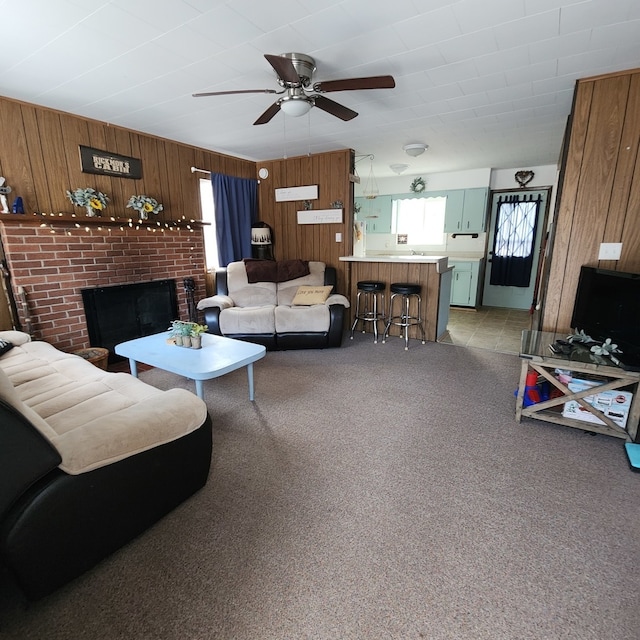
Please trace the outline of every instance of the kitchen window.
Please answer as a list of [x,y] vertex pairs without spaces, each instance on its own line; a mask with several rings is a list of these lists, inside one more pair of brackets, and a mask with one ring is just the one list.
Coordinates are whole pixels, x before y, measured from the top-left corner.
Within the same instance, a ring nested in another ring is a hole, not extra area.
[[392,200],[392,232],[396,234],[407,234],[407,244],[426,246],[436,249],[446,247],[446,236],[444,232],[445,211],[447,199],[444,195],[435,197],[413,197]]

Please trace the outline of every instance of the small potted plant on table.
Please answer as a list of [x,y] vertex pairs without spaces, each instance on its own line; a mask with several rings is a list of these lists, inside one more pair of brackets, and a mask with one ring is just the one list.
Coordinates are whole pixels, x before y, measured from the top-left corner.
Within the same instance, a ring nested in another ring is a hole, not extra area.
[[170,339],[175,345],[180,346],[190,346],[190,339],[188,345],[185,345],[184,338],[186,336],[190,336],[190,329],[186,325],[190,324],[180,320],[173,320],[169,328],[170,332]]
[[201,325],[197,323],[178,320],[174,320],[169,328],[170,332],[170,341],[179,346],[190,347],[198,349],[201,348],[201,335],[208,330],[208,325]]
[[206,332],[208,328],[208,325],[203,325],[196,323],[192,323],[190,335],[191,335],[191,347],[197,349],[201,348],[202,333]]

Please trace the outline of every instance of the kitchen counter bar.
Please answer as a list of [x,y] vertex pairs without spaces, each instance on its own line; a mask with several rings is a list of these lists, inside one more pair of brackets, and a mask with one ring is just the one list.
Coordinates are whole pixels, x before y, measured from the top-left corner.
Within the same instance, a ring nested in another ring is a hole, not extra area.
[[[357,282],[364,280],[376,280],[386,283],[385,300],[388,306],[390,296],[389,285],[394,282],[415,283],[422,285],[422,312],[427,340],[436,341],[445,330],[448,320],[451,274],[451,270],[448,266],[448,258],[443,256],[399,256],[346,256],[339,259],[350,264],[347,273],[347,283],[352,309],[354,309],[357,293]],[[400,335],[400,328],[391,326],[390,335]],[[411,327],[409,334],[411,338],[417,338],[417,328]],[[416,304],[413,300],[409,312],[415,316]]]
[[445,270],[448,264],[448,257],[440,255],[436,256],[426,255],[371,255],[369,256],[348,256],[339,258],[340,261],[353,262],[380,263],[424,264],[435,264],[439,273]]

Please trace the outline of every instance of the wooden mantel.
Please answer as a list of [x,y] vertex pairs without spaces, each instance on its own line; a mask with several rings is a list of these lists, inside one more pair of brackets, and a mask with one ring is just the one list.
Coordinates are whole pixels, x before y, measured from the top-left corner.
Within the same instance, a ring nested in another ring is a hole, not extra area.
[[105,216],[90,217],[82,215],[76,216],[72,214],[0,214],[0,223],[10,224],[41,226],[57,225],[70,228],[75,227],[131,227],[157,229],[165,230],[174,228],[187,229],[196,229],[211,224],[200,220],[182,218],[178,220],[161,221],[150,218],[145,220],[130,216],[121,217]]

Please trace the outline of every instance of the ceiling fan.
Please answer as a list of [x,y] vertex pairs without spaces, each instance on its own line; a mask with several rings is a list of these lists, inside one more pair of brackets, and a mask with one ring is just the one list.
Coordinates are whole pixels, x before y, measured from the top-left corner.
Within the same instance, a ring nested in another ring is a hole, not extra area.
[[331,92],[355,90],[395,88],[395,79],[391,76],[377,76],[336,80],[311,83],[316,68],[314,58],[300,53],[285,53],[279,55],[265,54],[264,56],[276,72],[278,84],[282,87],[281,92],[273,89],[239,90],[199,93],[195,93],[192,97],[199,97],[251,93],[262,93],[283,95],[253,123],[257,125],[267,123],[282,109],[287,115],[298,116],[304,115],[314,106],[345,121],[355,118],[358,113],[320,94]]

